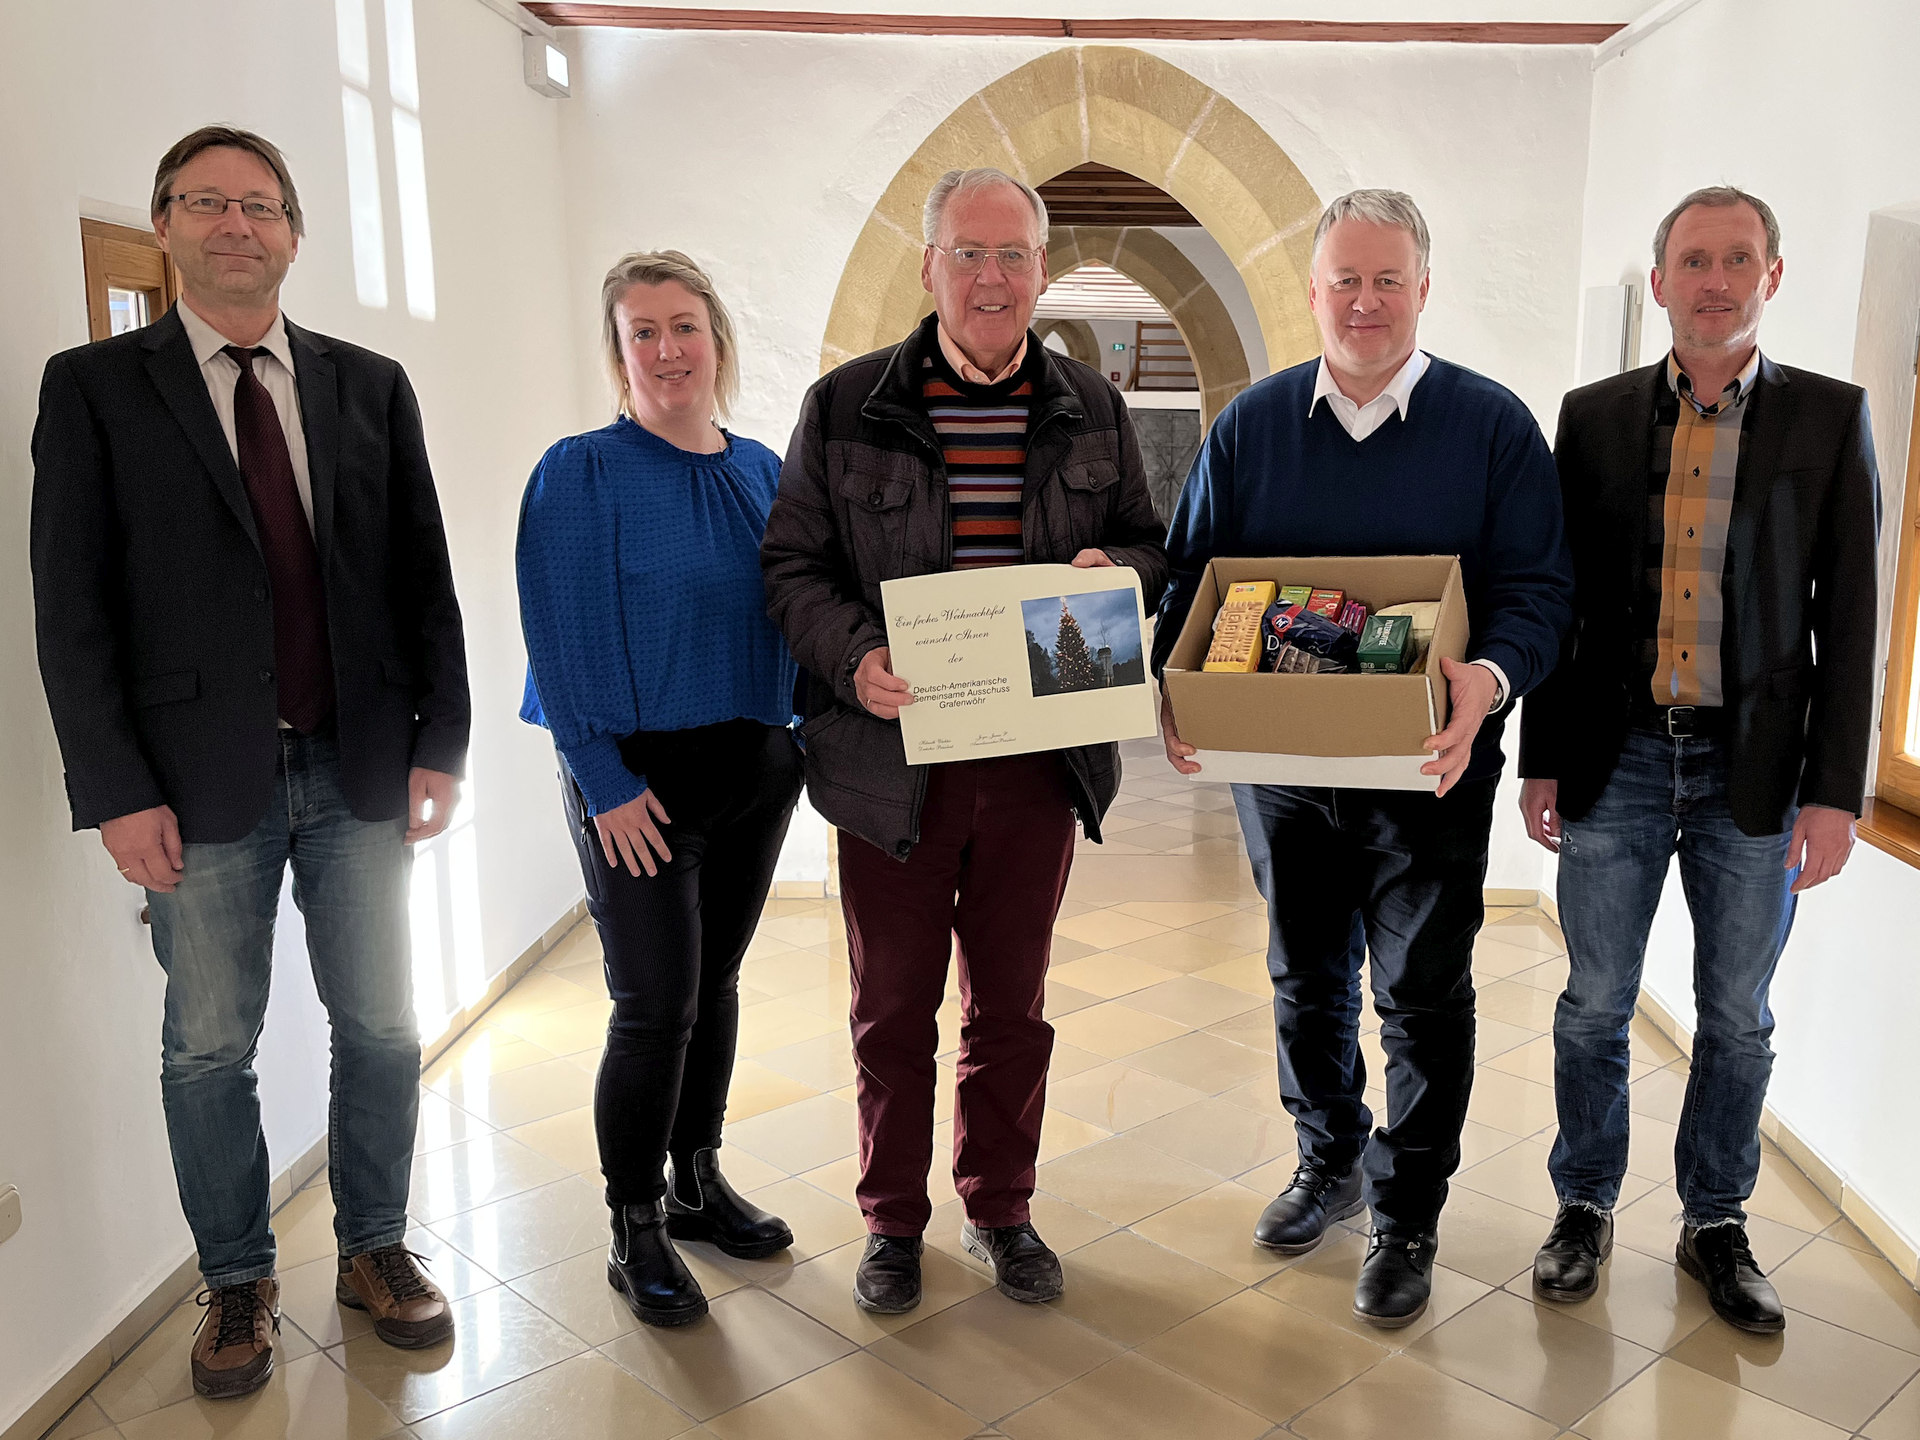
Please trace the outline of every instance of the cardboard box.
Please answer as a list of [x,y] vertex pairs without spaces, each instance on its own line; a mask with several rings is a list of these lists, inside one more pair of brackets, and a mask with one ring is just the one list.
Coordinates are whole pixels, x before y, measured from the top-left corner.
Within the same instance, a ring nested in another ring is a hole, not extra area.
[[[1459,564],[1452,556],[1323,557],[1217,558],[1210,562],[1164,671],[1163,686],[1171,700],[1181,738],[1198,749],[1196,781],[1434,790],[1439,777],[1419,773],[1432,756],[1423,742],[1447,723],[1448,694],[1439,659],[1464,660],[1470,627]],[[1214,616],[1228,585],[1252,579],[1339,589],[1373,609],[1415,601],[1440,601],[1434,636],[1423,672],[1413,675],[1226,674],[1202,672]]]

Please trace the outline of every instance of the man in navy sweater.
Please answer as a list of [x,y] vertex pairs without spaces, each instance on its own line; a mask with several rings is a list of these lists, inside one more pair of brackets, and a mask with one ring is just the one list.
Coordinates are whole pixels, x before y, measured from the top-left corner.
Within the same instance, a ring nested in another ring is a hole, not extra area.
[[[1474,993],[1471,977],[1504,719],[1513,702],[1553,670],[1571,616],[1572,580],[1554,463],[1534,418],[1513,394],[1481,376],[1416,349],[1416,325],[1428,292],[1429,231],[1410,197],[1398,192],[1360,189],[1329,204],[1315,232],[1310,294],[1324,357],[1273,375],[1239,395],[1219,416],[1184,488],[1167,542],[1173,585],[1161,609],[1154,664],[1160,671],[1213,556],[1457,554],[1470,613],[1469,663],[1442,659],[1453,718],[1429,743],[1437,792],[1250,785],[1232,787],[1256,882],[1267,900],[1280,1090],[1298,1133],[1298,1171],[1255,1226],[1255,1242],[1289,1255],[1311,1249],[1332,1222],[1371,1208],[1373,1235],[1356,1287],[1355,1315],[1384,1328],[1409,1324],[1426,1309],[1447,1181],[1457,1167],[1473,1067]],[[1388,1124],[1373,1134],[1359,1040],[1359,967],[1367,953],[1387,1063]],[[1183,774],[1200,770],[1163,701],[1163,733],[1169,759]]]

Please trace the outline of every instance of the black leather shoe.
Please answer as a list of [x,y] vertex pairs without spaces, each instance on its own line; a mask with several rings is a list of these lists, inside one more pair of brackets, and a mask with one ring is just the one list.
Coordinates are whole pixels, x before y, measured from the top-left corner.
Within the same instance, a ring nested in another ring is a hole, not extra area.
[[1264,1210],[1252,1234],[1256,1244],[1283,1254],[1302,1254],[1317,1245],[1330,1225],[1359,1213],[1363,1209],[1361,1168],[1356,1161],[1343,1175],[1333,1175],[1310,1166],[1299,1166],[1288,1185]]
[[1412,1323],[1427,1309],[1431,1290],[1431,1271],[1437,1251],[1437,1236],[1430,1234],[1405,1235],[1377,1230],[1370,1237],[1369,1248],[1356,1284],[1353,1312],[1356,1317],[1379,1328],[1399,1328]]
[[968,1253],[989,1266],[994,1272],[998,1290],[1009,1298],[1026,1303],[1039,1303],[1058,1298],[1064,1291],[1063,1271],[1057,1255],[1039,1238],[1030,1222],[1008,1227],[981,1227],[968,1220],[963,1226],[962,1243]]
[[1727,1224],[1696,1229],[1683,1226],[1675,1258],[1680,1269],[1703,1284],[1714,1312],[1729,1324],[1751,1333],[1772,1334],[1784,1330],[1784,1312],[1776,1291],[1757,1264],[1743,1225]]
[[720,1172],[716,1149],[697,1150],[687,1167],[669,1162],[668,1173],[669,1187],[665,1202],[669,1235],[676,1240],[710,1242],[728,1256],[745,1259],[761,1259],[791,1247],[794,1236],[785,1221],[757,1207],[736,1192]]
[[1589,1298],[1598,1289],[1600,1266],[1611,1255],[1614,1227],[1612,1216],[1581,1205],[1561,1205],[1555,1223],[1536,1255],[1533,1273],[1534,1293],[1551,1301],[1570,1303]]
[[921,1259],[923,1243],[920,1238],[870,1234],[864,1255],[856,1271],[854,1289],[855,1302],[863,1309],[877,1313],[894,1314],[910,1311],[919,1304],[922,1296]]
[[688,1324],[708,1313],[708,1303],[697,1282],[677,1254],[669,1237],[663,1201],[614,1208],[612,1216],[613,1237],[607,1272],[609,1284],[623,1295],[635,1315],[646,1325],[668,1327]]

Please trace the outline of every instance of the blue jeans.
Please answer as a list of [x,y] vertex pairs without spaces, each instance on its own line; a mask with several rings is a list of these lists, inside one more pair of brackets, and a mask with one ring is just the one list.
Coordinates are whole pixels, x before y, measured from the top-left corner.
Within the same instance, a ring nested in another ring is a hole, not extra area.
[[1605,791],[1584,819],[1564,822],[1557,895],[1570,958],[1570,979],[1554,1014],[1555,1080],[1559,1130],[1548,1164],[1561,1202],[1611,1211],[1627,1166],[1629,1129],[1629,1025],[1638,1000],[1646,943],[1672,858],[1677,852],[1683,893],[1693,922],[1696,1035],[1676,1146],[1676,1184],[1687,1225],[1741,1222],[1762,1158],[1758,1128],[1773,1059],[1768,988],[1795,914],[1794,872],[1785,868],[1792,816],[1780,835],[1747,836],[1732,820],[1727,803],[1727,755],[1724,742],[1633,729]]
[[185,845],[181,882],[171,894],[148,892],[155,952],[167,978],[162,1034],[162,1095],[178,1189],[208,1286],[246,1283],[275,1272],[275,1244],[269,1223],[269,1169],[253,1062],[268,1002],[275,922],[283,875],[290,862],[317,991],[332,1024],[329,1174],[340,1254],[349,1256],[403,1240],[417,1115],[420,1047],[411,998],[406,821],[364,822],[353,817],[340,788],[338,745],[330,735],[303,736],[283,729],[273,802],[259,826],[239,842]]

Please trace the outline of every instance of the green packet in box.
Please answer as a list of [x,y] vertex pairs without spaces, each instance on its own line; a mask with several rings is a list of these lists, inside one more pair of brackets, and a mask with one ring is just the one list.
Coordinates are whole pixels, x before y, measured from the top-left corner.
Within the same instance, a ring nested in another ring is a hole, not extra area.
[[1358,646],[1357,661],[1360,674],[1401,674],[1406,672],[1413,660],[1414,646],[1411,615],[1375,615],[1369,617],[1362,631]]

